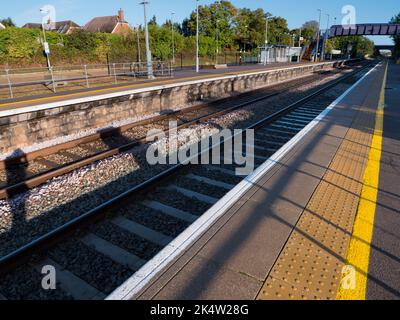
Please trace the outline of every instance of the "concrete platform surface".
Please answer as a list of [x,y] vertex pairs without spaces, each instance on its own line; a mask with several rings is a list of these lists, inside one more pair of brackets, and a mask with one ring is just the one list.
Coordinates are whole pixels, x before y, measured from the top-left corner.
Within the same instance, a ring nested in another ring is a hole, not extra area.
[[[350,91],[314,129],[303,137],[292,149],[225,212],[223,216],[139,292],[130,298],[139,299],[371,299],[400,298],[400,250],[398,244],[400,233],[400,195],[398,185],[400,178],[399,110],[397,105],[400,100],[400,67],[390,64],[388,68],[388,80],[386,85],[386,64],[381,63],[354,90]],[[363,205],[365,201],[373,221],[365,226]],[[382,132],[379,125],[384,115],[384,124],[382,149],[379,143]],[[373,187],[370,182],[379,179],[379,167],[380,171],[379,186]],[[382,154],[381,161],[376,162],[375,154]],[[354,248],[361,248],[354,255]],[[385,114],[383,107],[386,100]],[[378,199],[374,201],[374,193]]]

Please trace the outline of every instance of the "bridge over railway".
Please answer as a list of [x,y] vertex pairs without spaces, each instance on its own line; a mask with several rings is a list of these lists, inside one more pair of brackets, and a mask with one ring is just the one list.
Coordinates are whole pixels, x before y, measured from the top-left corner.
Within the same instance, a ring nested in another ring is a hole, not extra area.
[[374,50],[374,52],[375,56],[380,55],[382,51],[391,51],[393,56],[395,50],[395,46],[393,45],[375,45]]
[[335,25],[330,28],[329,37],[330,38],[345,36],[393,36],[400,35],[400,24],[380,23],[371,23],[369,24],[342,25]]

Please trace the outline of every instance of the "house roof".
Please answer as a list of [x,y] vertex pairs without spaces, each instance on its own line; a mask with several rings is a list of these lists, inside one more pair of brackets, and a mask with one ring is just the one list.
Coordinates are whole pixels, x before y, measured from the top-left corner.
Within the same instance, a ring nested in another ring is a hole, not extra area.
[[105,16],[103,17],[98,17],[94,18],[90,21],[84,26],[84,29],[90,32],[97,32],[110,33],[114,30],[118,23],[123,23],[127,24],[126,20],[121,22],[118,16]]
[[[79,28],[80,26],[74,22],[70,20],[66,20],[68,21],[62,21],[56,22],[54,27],[49,27],[49,25],[48,24],[46,30],[56,31],[59,33],[63,34],[67,33],[70,28]],[[42,24],[38,23],[28,23],[23,26],[23,28],[38,29],[42,28]]]

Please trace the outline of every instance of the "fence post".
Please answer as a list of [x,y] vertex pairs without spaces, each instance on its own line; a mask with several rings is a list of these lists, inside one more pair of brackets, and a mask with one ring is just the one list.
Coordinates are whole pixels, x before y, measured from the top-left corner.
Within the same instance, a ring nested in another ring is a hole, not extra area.
[[174,76],[174,72],[173,74],[174,71],[172,62],[170,65],[170,77],[173,78]]
[[136,80],[135,64],[136,63],[131,63],[131,73],[132,73],[135,80]]
[[85,72],[86,84],[87,88],[89,88],[89,81],[87,69],[87,65],[84,65]]
[[117,78],[115,64],[114,62],[113,64],[114,76],[115,80],[115,84],[117,84]]
[[9,70],[7,69],[6,68],[6,72],[8,84],[9,87],[10,97],[12,100],[14,97],[12,89],[12,85],[9,74]]
[[181,60],[180,58],[181,62],[181,69],[183,69],[183,54],[182,52],[180,56]]
[[49,69],[50,71],[52,80],[53,92],[56,93],[55,79],[54,78],[53,68],[52,65]]

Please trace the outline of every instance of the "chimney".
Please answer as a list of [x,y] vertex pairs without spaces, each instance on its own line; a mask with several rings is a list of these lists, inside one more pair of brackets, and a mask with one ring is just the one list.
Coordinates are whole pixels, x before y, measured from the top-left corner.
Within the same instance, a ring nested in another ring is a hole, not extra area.
[[123,10],[121,8],[118,12],[118,18],[120,22],[124,22],[125,20],[125,14]]

